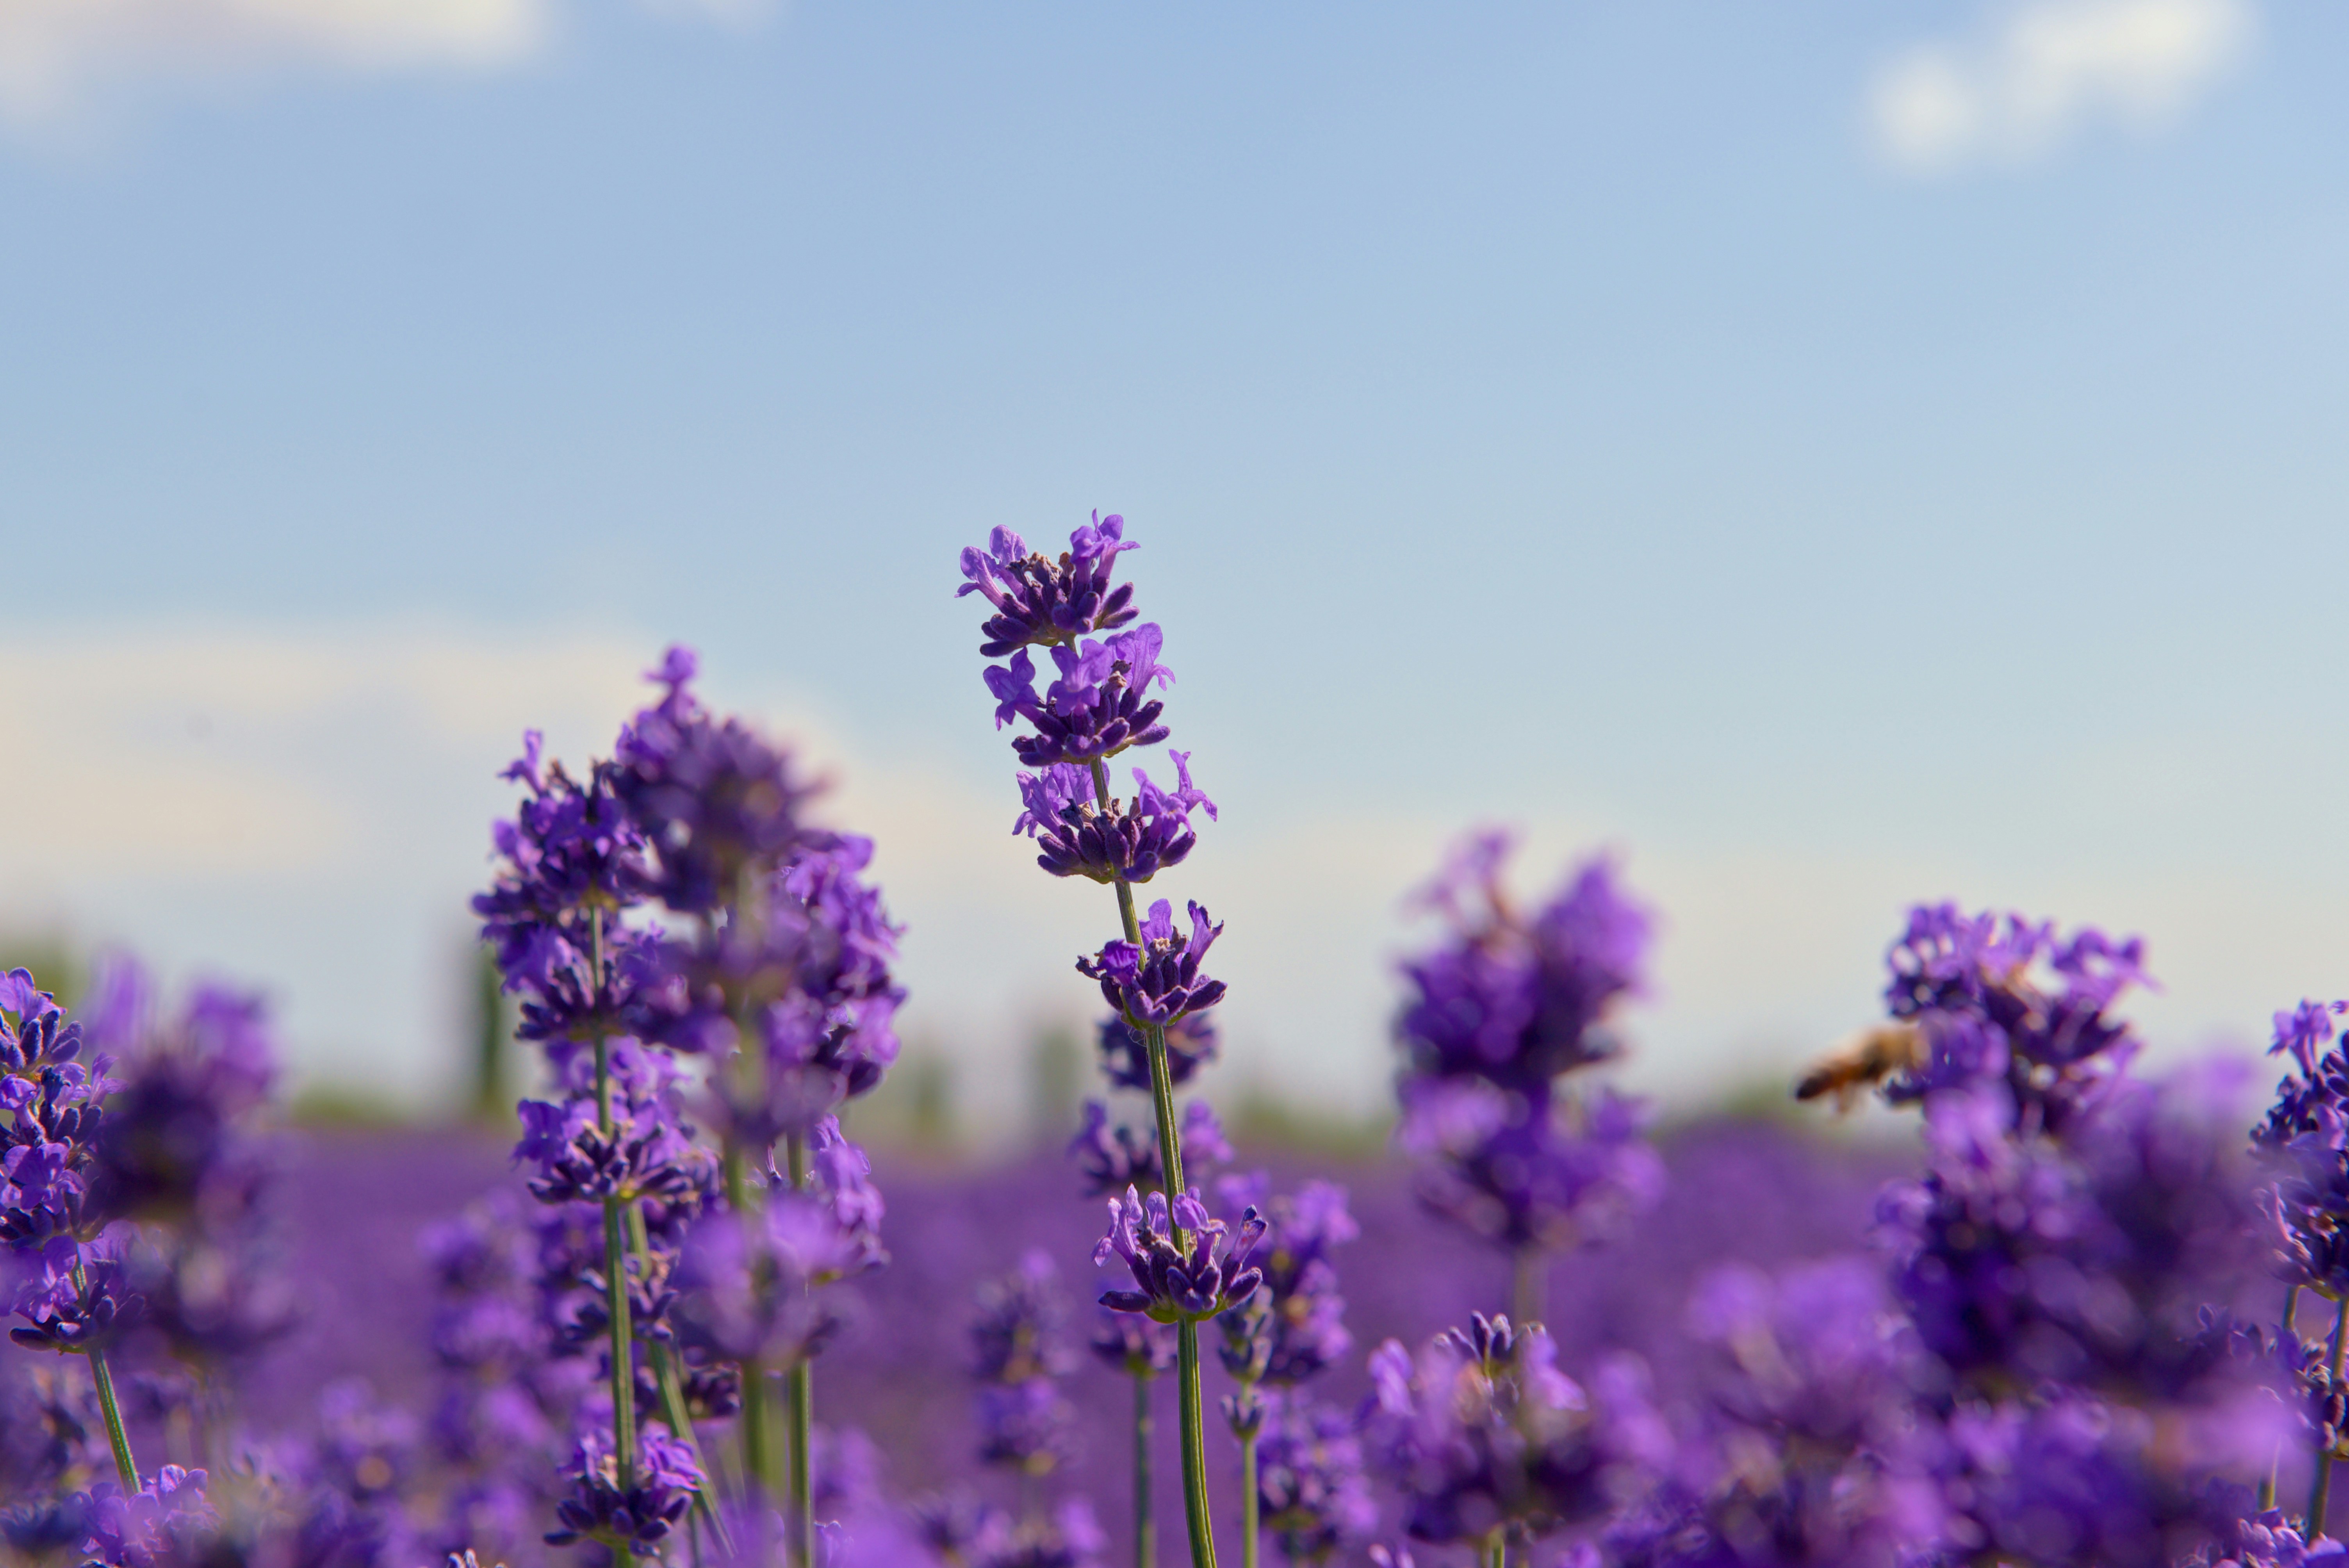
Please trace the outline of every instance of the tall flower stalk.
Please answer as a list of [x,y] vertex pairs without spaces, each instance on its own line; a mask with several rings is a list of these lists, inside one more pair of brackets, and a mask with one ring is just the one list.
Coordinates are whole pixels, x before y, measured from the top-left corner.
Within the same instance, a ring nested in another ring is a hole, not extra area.
[[[1106,1304],[1174,1324],[1187,1532],[1194,1568],[1212,1568],[1216,1557],[1207,1496],[1197,1322],[1227,1305],[1222,1223],[1212,1222],[1186,1182],[1167,1029],[1219,1002],[1225,986],[1203,975],[1199,963],[1220,930],[1193,903],[1188,934],[1177,933],[1170,903],[1159,901],[1143,919],[1132,889],[1185,859],[1195,842],[1190,813],[1216,809],[1191,782],[1186,754],[1173,753],[1177,782],[1169,791],[1135,769],[1137,793],[1129,802],[1113,795],[1107,761],[1131,747],[1156,745],[1171,734],[1152,688],[1171,684],[1173,674],[1157,661],[1164,639],[1157,624],[1136,622],[1133,584],[1112,583],[1117,555],[1138,546],[1123,538],[1123,519],[1094,516],[1057,559],[1031,551],[1015,532],[995,529],[986,548],[963,551],[961,593],[979,593],[994,610],[983,624],[982,656],[1009,658],[984,672],[999,725],[1024,724],[1011,746],[1029,771],[1018,776],[1025,806],[1013,829],[1037,838],[1041,867],[1054,876],[1086,876],[1113,888],[1122,934],[1078,966],[1099,983],[1112,1009],[1144,1040],[1164,1191],[1146,1216],[1137,1192],[1129,1211],[1113,1203],[1112,1233],[1101,1251],[1126,1255],[1143,1290],[1112,1293]],[[1031,647],[1044,648],[1058,675],[1040,694]]]
[[[601,1256],[566,1265],[598,1298],[576,1321],[608,1340],[613,1410],[610,1442],[583,1445],[562,1536],[647,1554],[695,1492],[721,1548],[726,1539],[702,1479],[692,1420],[739,1408],[743,1485],[757,1497],[789,1500],[788,1551],[802,1565],[817,1561],[811,1359],[833,1326],[821,1287],[885,1261],[876,1233],[882,1207],[862,1152],[841,1136],[833,1110],[874,1086],[897,1050],[891,1020],[902,995],[889,975],[896,932],[862,876],[871,843],[809,827],[798,815],[808,795],[785,753],[737,720],[713,717],[691,692],[694,655],[673,647],[652,676],[665,694],[622,729],[613,760],[595,765],[583,784],[540,762],[535,734],[510,773],[531,795],[497,836],[507,864],[477,903],[512,986],[525,993],[520,1035],[544,1044],[567,1102],[525,1105],[523,1156],[542,1168],[531,1189],[545,1202],[599,1205]],[[688,1098],[719,1145],[714,1157],[684,1117]],[[783,1379],[789,1440],[778,1443],[773,1379]],[[683,923],[674,934],[626,914],[658,909]],[[637,1405],[657,1412],[669,1435],[640,1435]]]
[[1549,1258],[1603,1233],[1654,1201],[1661,1187],[1661,1164],[1642,1136],[1642,1108],[1608,1089],[1576,1095],[1570,1076],[1615,1058],[1621,1047],[1605,1025],[1615,1005],[1639,991],[1651,920],[1621,890],[1606,860],[1585,863],[1547,904],[1528,915],[1516,907],[1502,885],[1509,837],[1488,831],[1467,840],[1416,902],[1443,918],[1447,933],[1432,949],[1402,965],[1410,990],[1396,1029],[1407,1059],[1397,1087],[1402,1110],[1396,1139],[1420,1163],[1420,1194],[1425,1205],[1506,1252],[1512,1270],[1510,1311],[1520,1326],[1541,1321]]

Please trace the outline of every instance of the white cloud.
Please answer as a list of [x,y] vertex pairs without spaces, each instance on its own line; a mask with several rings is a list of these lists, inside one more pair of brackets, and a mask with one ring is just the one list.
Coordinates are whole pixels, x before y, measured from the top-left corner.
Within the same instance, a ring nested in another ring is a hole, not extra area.
[[0,5],[0,109],[24,121],[69,115],[94,88],[124,79],[163,76],[208,78],[295,64],[371,70],[439,67],[478,67],[507,64],[532,53],[543,36],[548,17],[544,0],[8,0]]
[[1890,163],[1909,172],[1934,173],[1983,162],[2020,163],[2044,155],[2092,123],[2105,119],[2144,134],[2168,125],[2245,58],[2257,28],[2249,0],[2032,0],[2006,8],[1984,38],[1922,43],[1889,60],[1875,74],[1867,107],[1873,140]]

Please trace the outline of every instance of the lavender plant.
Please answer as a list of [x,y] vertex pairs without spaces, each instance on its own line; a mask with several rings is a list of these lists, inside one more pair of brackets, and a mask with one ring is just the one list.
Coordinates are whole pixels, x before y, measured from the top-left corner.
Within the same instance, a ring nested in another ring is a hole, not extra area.
[[[609,1425],[579,1432],[557,1540],[593,1540],[616,1553],[654,1554],[690,1504],[723,1542],[695,1430],[696,1416],[738,1418],[744,1488],[792,1501],[791,1553],[802,1564],[817,1562],[811,1362],[832,1326],[822,1287],[879,1264],[881,1202],[862,1153],[841,1135],[833,1110],[875,1085],[897,1050],[891,1022],[902,995],[889,975],[896,933],[863,875],[870,842],[811,828],[799,816],[808,794],[786,755],[737,720],[716,718],[691,692],[694,655],[673,647],[652,676],[664,695],[622,729],[613,760],[594,765],[582,781],[541,762],[535,734],[508,774],[529,792],[513,821],[496,830],[503,863],[493,888],[474,902],[512,987],[523,993],[521,1035],[543,1046],[561,1101],[524,1103],[522,1158],[538,1169],[530,1189],[544,1204],[599,1211],[601,1247],[543,1246],[553,1288],[586,1292],[571,1315],[571,1339],[601,1342]],[[777,1442],[770,1380],[780,1374],[788,1391],[790,1442]],[[639,1406],[668,1430],[639,1437]],[[657,909],[685,923],[671,933],[647,918]],[[716,1152],[699,1141],[701,1122],[715,1131]]]
[[[1094,516],[1057,559],[1032,551],[1010,530],[995,529],[986,548],[962,551],[963,593],[979,593],[995,611],[983,624],[982,656],[1009,658],[985,670],[998,725],[1025,724],[1011,747],[1029,771],[1018,776],[1024,808],[1012,830],[1037,839],[1040,866],[1053,876],[1081,875],[1113,887],[1123,934],[1077,964],[1097,984],[1115,1016],[1145,1044],[1164,1189],[1144,1203],[1138,1183],[1112,1203],[1112,1230],[1097,1257],[1123,1257],[1138,1288],[1105,1294],[1105,1305],[1174,1325],[1186,1522],[1194,1568],[1213,1568],[1216,1549],[1206,1485],[1197,1322],[1243,1300],[1256,1282],[1244,1265],[1255,1216],[1243,1216],[1236,1252],[1224,1248],[1229,1227],[1211,1218],[1186,1179],[1169,1032],[1219,1003],[1226,987],[1203,971],[1206,954],[1221,930],[1195,902],[1184,932],[1165,899],[1138,918],[1132,888],[1184,861],[1195,845],[1191,813],[1216,810],[1191,780],[1188,754],[1174,754],[1175,786],[1171,791],[1134,769],[1137,793],[1129,800],[1113,797],[1107,762],[1124,750],[1168,739],[1163,701],[1149,695],[1174,679],[1158,659],[1164,640],[1158,625],[1137,621],[1132,584],[1111,583],[1117,555],[1139,546],[1124,538],[1123,518]],[[1040,694],[1031,648],[1043,647],[1058,675]]]
[[1517,912],[1502,882],[1511,842],[1506,833],[1483,832],[1464,843],[1417,900],[1449,928],[1444,941],[1402,967],[1409,990],[1396,1029],[1407,1060],[1399,1082],[1399,1144],[1421,1161],[1423,1201],[1509,1254],[1514,1278],[1511,1309],[1521,1325],[1542,1315],[1547,1254],[1599,1235],[1655,1201],[1661,1167],[1643,1139],[1641,1108],[1608,1089],[1578,1096],[1566,1085],[1567,1076],[1612,1059],[1622,1048],[1604,1025],[1614,1005],[1639,990],[1650,917],[1620,892],[1606,861],[1586,863],[1549,903],[1528,917]]

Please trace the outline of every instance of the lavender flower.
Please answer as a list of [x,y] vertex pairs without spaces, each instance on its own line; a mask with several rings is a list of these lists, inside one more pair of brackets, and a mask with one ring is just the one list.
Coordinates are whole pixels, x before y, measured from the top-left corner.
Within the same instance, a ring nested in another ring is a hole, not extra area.
[[1105,1000],[1133,1026],[1164,1025],[1215,1006],[1225,995],[1225,983],[1205,976],[1199,965],[1223,926],[1210,923],[1206,911],[1195,902],[1187,905],[1192,928],[1187,939],[1178,935],[1169,900],[1153,903],[1147,918],[1140,923],[1141,944],[1116,940],[1106,944],[1098,955],[1077,960],[1078,970],[1099,983]]
[[985,671],[985,684],[998,700],[997,727],[1024,718],[1036,733],[1014,737],[1011,747],[1021,762],[1033,769],[1104,760],[1130,748],[1164,742],[1172,732],[1160,719],[1164,704],[1146,696],[1151,685],[1172,685],[1174,674],[1157,661],[1164,635],[1153,623],[1099,640],[1086,638],[1071,645],[1055,645],[1048,649],[1058,675],[1040,696],[1035,688],[1036,668],[1025,649],[1015,654],[1008,665],[991,665]]
[[1030,550],[1018,534],[999,527],[991,531],[988,550],[964,549],[960,567],[968,581],[957,592],[957,597],[978,591],[997,611],[983,624],[982,656],[999,657],[1030,645],[1067,643],[1086,633],[1116,629],[1134,620],[1132,584],[1110,584],[1116,555],[1140,546],[1123,540],[1123,519],[1114,514],[1104,521],[1096,511],[1092,522],[1071,534],[1071,549],[1055,561]]
[[1140,767],[1133,770],[1138,791],[1129,806],[1115,798],[1097,800],[1094,781],[1087,769],[1069,763],[1053,764],[1038,774],[1021,773],[1017,777],[1025,806],[1012,830],[1037,837],[1040,866],[1055,876],[1082,875],[1102,883],[1145,883],[1159,871],[1180,863],[1196,844],[1189,813],[1202,807],[1212,820],[1216,806],[1190,779],[1187,753],[1169,751],[1178,777],[1174,790],[1161,789]]
[[1262,1523],[1290,1563],[1319,1563],[1366,1541],[1378,1526],[1378,1509],[1371,1494],[1361,1442],[1350,1417],[1340,1409],[1315,1404],[1299,1395],[1265,1395],[1269,1410],[1257,1439],[1257,1486]]
[[1643,1105],[1605,1089],[1585,1100],[1548,1106],[1475,1077],[1406,1079],[1401,1087],[1403,1109],[1395,1141],[1421,1161],[1419,1191],[1423,1204],[1481,1238],[1512,1251],[1568,1247],[1610,1233],[1657,1201],[1663,1181],[1661,1162],[1645,1139]]
[[1557,1075],[1615,1057],[1620,1047],[1599,1026],[1615,1002],[1641,989],[1640,971],[1651,929],[1650,916],[1618,890],[1611,866],[1602,859],[1586,863],[1555,899],[1528,920],[1517,915],[1499,881],[1510,847],[1507,835],[1490,831],[1470,840],[1419,899],[1450,923],[1453,939],[1402,967],[1413,991],[1396,1026],[1415,1075],[1440,1078],[1474,1077],[1537,1099]]
[[1390,1339],[1370,1359],[1375,1396],[1366,1413],[1365,1435],[1376,1465],[1403,1491],[1406,1528],[1415,1539],[1438,1542],[1535,1539],[1607,1511],[1628,1457],[1580,1387],[1555,1368],[1555,1346],[1538,1326],[1516,1330],[1506,1318],[1478,1315],[1466,1330],[1452,1330],[1430,1341],[1416,1357]]
[[1101,1303],[1121,1312],[1142,1313],[1164,1323],[1196,1322],[1246,1303],[1262,1282],[1262,1270],[1248,1266],[1248,1257],[1266,1227],[1253,1208],[1244,1212],[1237,1235],[1208,1213],[1194,1190],[1175,1197],[1171,1211],[1172,1223],[1184,1233],[1185,1240],[1178,1244],[1170,1235],[1170,1209],[1164,1193],[1152,1192],[1146,1202],[1131,1187],[1123,1199],[1111,1200],[1111,1230],[1093,1253],[1096,1265],[1106,1264],[1113,1255],[1123,1259],[1139,1289],[1105,1291]]
[[618,1482],[616,1460],[592,1435],[575,1449],[571,1470],[573,1491],[557,1505],[561,1528],[545,1535],[548,1544],[569,1545],[584,1539],[597,1542],[615,1553],[650,1557],[659,1554],[660,1543],[680,1522],[704,1480],[688,1448],[654,1429],[641,1435],[634,1485],[624,1489]]

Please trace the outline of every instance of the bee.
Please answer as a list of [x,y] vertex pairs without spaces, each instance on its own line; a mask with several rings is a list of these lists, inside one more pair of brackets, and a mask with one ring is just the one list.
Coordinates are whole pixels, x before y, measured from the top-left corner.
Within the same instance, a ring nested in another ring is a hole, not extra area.
[[1880,1025],[1864,1032],[1853,1043],[1817,1065],[1799,1081],[1793,1093],[1799,1102],[1834,1095],[1838,1111],[1848,1111],[1860,1090],[1876,1085],[1893,1073],[1920,1065],[1923,1053],[1921,1032],[1913,1023],[1897,1022]]

